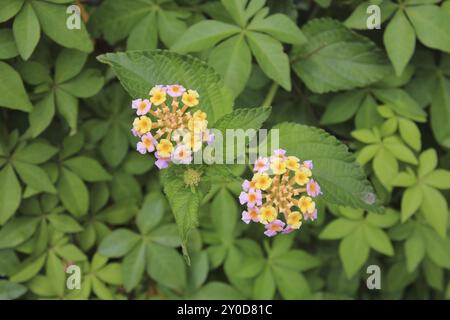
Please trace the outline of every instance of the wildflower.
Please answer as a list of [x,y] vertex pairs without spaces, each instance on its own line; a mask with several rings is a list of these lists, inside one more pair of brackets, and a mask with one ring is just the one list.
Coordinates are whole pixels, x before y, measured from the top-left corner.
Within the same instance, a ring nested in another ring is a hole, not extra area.
[[168,94],[172,97],[178,97],[182,95],[186,90],[182,85],[178,85],[174,84],[176,85],[169,85],[165,87],[166,89],[167,94]]
[[265,234],[268,236],[273,236],[280,232],[286,234],[299,229],[302,225],[302,220],[317,220],[317,212],[316,205],[313,198],[322,194],[319,184],[312,177],[312,161],[301,163],[298,157],[287,155],[285,150],[279,149],[269,158],[258,158],[255,163],[254,168],[254,174],[251,180],[245,180],[242,184],[242,191],[239,198],[242,205],[246,204],[248,208],[242,214],[242,220],[246,223],[257,220],[265,226]]
[[322,194],[321,189],[318,183],[313,179],[311,179],[307,184],[306,188],[307,192],[308,195],[312,197],[316,197],[320,194]]
[[198,101],[199,96],[198,92],[194,90],[188,90],[188,91],[183,93],[182,98],[182,100],[183,104],[189,107],[193,107],[197,105],[198,105],[199,101],[199,99]]
[[289,170],[293,170],[294,171],[300,168],[299,159],[297,157],[293,156],[288,156],[286,162],[286,166]]
[[277,215],[277,212],[275,208],[271,206],[263,206],[260,210],[260,222],[264,224],[270,223],[271,222],[276,219]]
[[165,139],[161,139],[157,146],[157,150],[159,155],[164,158],[170,158],[171,154],[173,150],[173,146],[172,144],[169,140]]
[[157,162],[156,160],[155,164],[159,169],[163,169],[168,167],[170,160],[170,158],[165,157],[161,157],[158,152],[155,152],[155,157],[157,158]]
[[308,168],[304,167],[301,168],[295,172],[295,181],[298,185],[302,186],[309,182],[309,178],[312,174],[311,172]]
[[317,220],[317,209],[315,209],[310,213],[311,212],[307,212],[303,214],[305,218],[305,220],[313,220],[311,221]]
[[272,179],[266,174],[259,174],[259,173],[254,176],[253,181],[255,181],[255,187],[262,190],[267,190],[270,186],[272,182]]
[[298,206],[300,209],[302,213],[313,213],[313,212],[315,209],[315,203],[313,202],[311,197],[307,196],[303,196],[299,199],[298,204]]
[[166,101],[166,89],[162,86],[155,86],[155,87],[151,89],[150,94],[151,98],[150,99],[151,103],[157,106],[161,105],[163,103]]
[[156,164],[159,169],[166,168],[170,162],[175,162],[181,164],[188,164],[192,162],[192,153],[199,151],[202,147],[203,143],[213,144],[215,140],[214,134],[207,128],[208,124],[207,115],[204,111],[198,110],[194,113],[188,112],[188,108],[198,105],[199,101],[199,95],[197,91],[193,90],[186,90],[181,84],[174,84],[170,85],[156,85],[149,91],[150,99],[136,99],[132,101],[132,107],[136,112],[138,116],[134,119],[131,131],[134,136],[140,138],[136,146],[137,151],[143,154],[153,152],[156,148],[155,156],[157,159]]
[[135,118],[134,122],[133,123],[133,128],[138,134],[142,135],[150,131],[152,127],[152,123],[151,119],[146,116],[142,116],[139,118]]
[[178,164],[190,164],[192,161],[192,151],[185,146],[186,145],[180,144],[175,149],[172,156],[172,161]]
[[281,175],[285,173],[286,171],[286,161],[282,159],[277,157],[273,159],[270,164],[270,168],[275,175]]
[[254,171],[261,173],[266,172],[269,168],[269,161],[267,158],[261,157],[257,159],[254,166]]
[[271,237],[276,235],[277,233],[282,231],[285,225],[285,224],[283,221],[279,220],[274,220],[274,221],[270,223],[265,226],[266,231],[264,233],[266,236]]
[[143,99],[137,99],[132,101],[132,109],[136,109],[136,113],[138,116],[145,115],[150,111],[151,107],[151,102],[147,99],[141,100]]
[[302,217],[301,213],[297,211],[295,211],[288,214],[287,221],[288,226],[289,226],[293,229],[299,229],[302,223],[301,221]]
[[254,208],[250,208],[246,211],[243,211],[242,214],[242,219],[247,225],[251,221],[255,222],[259,222],[260,217],[259,219],[260,212],[258,208],[256,207],[252,207]]
[[155,149],[156,141],[151,134],[152,133],[147,133],[141,137],[141,141],[137,143],[137,150],[142,154],[144,154],[148,152],[153,152]]
[[260,206],[261,205],[262,197],[261,191],[256,189],[249,189],[248,193],[242,191],[239,197],[241,205],[242,204],[247,204],[248,208],[252,208],[256,205]]
[[303,162],[303,165],[307,168],[311,170],[313,169],[313,162],[311,160],[307,160]]

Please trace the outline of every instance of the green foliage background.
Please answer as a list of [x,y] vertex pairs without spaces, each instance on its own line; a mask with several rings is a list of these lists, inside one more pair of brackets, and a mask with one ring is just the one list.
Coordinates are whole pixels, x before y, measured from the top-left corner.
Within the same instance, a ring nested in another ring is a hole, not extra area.
[[[81,1],[83,18],[89,20],[79,31],[66,28],[68,0],[0,0],[0,299],[185,299],[437,299],[450,298],[450,242],[448,226],[450,171],[450,1],[433,0],[334,0],[132,0]],[[261,225],[246,225],[240,221],[239,191],[242,179],[250,174],[249,166],[201,166],[202,181],[198,188],[186,188],[183,178],[185,168],[177,167],[158,172],[151,157],[135,153],[135,141],[130,132],[133,114],[130,108],[131,97],[143,97],[154,84],[176,82],[199,91],[212,128],[279,128],[281,146],[300,158],[315,160],[314,172],[324,191],[317,222],[304,224],[299,232],[268,239],[263,235]],[[82,267],[82,290],[67,290],[65,268],[72,263]],[[382,29],[366,30],[367,8],[371,3],[381,6]],[[381,267],[382,290],[367,290],[367,266],[374,264]]]

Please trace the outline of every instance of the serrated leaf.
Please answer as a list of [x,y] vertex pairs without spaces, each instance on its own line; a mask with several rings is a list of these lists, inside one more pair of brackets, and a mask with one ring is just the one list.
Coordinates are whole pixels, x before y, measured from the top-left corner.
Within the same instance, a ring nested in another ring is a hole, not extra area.
[[294,70],[311,91],[318,93],[333,92],[340,90],[347,90],[368,85],[382,79],[389,71],[386,58],[382,51],[372,42],[368,39],[351,31],[338,21],[330,19],[315,19],[306,24],[303,28],[303,32],[308,39],[308,43],[302,46],[296,47],[291,58]]

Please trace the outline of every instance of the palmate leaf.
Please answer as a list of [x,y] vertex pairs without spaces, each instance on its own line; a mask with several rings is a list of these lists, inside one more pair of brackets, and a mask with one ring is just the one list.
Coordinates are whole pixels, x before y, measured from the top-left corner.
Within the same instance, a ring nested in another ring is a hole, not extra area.
[[200,95],[200,104],[199,108],[207,113],[209,121],[213,122],[228,113],[232,111],[232,99],[228,90],[224,87],[219,75],[210,67],[202,61],[191,56],[186,56],[163,50],[155,50],[153,51],[136,51],[121,53],[109,53],[98,57],[99,61],[111,65],[122,84],[128,92],[134,98],[142,98],[147,97],[150,89],[154,86],[160,84],[167,84],[178,83],[187,88],[194,89],[198,91]]
[[317,93],[332,92],[342,90],[347,90],[368,85],[382,79],[390,70],[389,63],[384,53],[370,40],[348,29],[338,21],[330,19],[315,19],[308,23],[302,30],[308,39],[308,44],[294,48],[292,60],[294,70],[305,83],[309,89]]
[[287,150],[287,154],[296,156],[302,160],[313,160],[314,165],[313,174],[321,186],[323,193],[323,197],[328,203],[349,206],[356,208],[360,208],[375,212],[381,212],[382,208],[377,201],[375,193],[372,187],[366,178],[363,169],[356,163],[354,155],[349,152],[347,147],[332,136],[320,129],[303,125],[291,123],[283,123],[272,128],[279,130],[279,146]]

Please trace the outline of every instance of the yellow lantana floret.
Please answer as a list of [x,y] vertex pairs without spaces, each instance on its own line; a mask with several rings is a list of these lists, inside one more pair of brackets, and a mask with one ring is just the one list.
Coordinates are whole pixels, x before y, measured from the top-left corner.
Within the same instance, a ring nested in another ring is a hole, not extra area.
[[154,105],[158,106],[165,102],[166,100],[166,91],[161,87],[155,87],[151,89],[150,93],[151,97],[150,100]]
[[300,167],[299,160],[300,162],[299,158],[298,158],[294,156],[289,156],[286,161],[286,167],[290,170],[297,171]]
[[284,174],[286,171],[286,161],[283,160],[279,158],[276,158],[272,160],[270,164],[270,169],[272,170],[273,174],[278,175]]
[[309,179],[309,178],[312,175],[311,170],[305,167],[301,167],[300,169],[296,171],[295,176],[295,181],[298,185],[302,186],[308,183]]
[[183,104],[188,106],[189,107],[193,107],[197,105],[198,105],[199,101],[199,99],[198,101],[199,96],[198,92],[195,90],[188,90],[187,92],[183,93],[182,100],[182,102]]
[[296,211],[289,213],[288,217],[287,218],[287,224],[293,229],[299,229],[302,224],[302,216],[300,212]]
[[142,135],[150,131],[152,127],[152,122],[150,118],[146,116],[142,116],[139,118],[135,118],[134,122],[133,123],[133,127],[135,131]]
[[315,209],[315,203],[310,196],[302,196],[298,201],[298,206],[300,209],[302,213],[313,213]]
[[256,173],[258,174],[255,174],[252,180],[255,181],[255,187],[262,190],[266,190],[271,186],[272,180],[267,174],[262,174]]
[[159,156],[165,158],[166,158],[170,157],[172,152],[173,152],[173,146],[171,142],[167,139],[161,139],[158,145],[157,146],[157,151]]
[[264,224],[270,223],[271,222],[277,218],[277,212],[275,208],[271,206],[263,206],[260,210],[260,222]]

